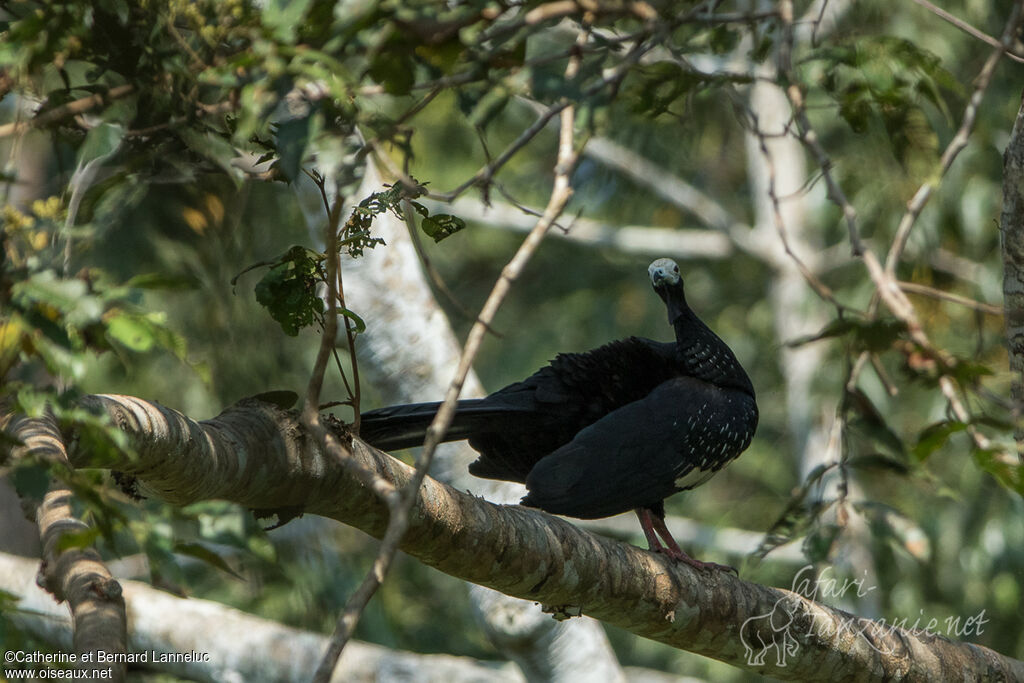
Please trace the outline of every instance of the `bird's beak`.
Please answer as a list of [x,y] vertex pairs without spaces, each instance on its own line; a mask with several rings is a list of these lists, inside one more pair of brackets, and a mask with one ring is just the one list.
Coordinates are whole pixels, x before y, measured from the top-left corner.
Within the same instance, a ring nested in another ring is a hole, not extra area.
[[657,289],[662,288],[668,285],[670,281],[669,273],[667,273],[663,268],[657,268],[652,271],[651,276],[652,286]]

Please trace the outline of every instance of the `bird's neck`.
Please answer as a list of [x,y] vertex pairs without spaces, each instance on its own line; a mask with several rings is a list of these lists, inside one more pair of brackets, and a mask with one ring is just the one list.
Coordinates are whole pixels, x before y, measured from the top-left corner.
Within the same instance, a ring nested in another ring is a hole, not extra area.
[[684,303],[673,322],[677,341],[677,361],[683,375],[697,378],[721,387],[737,389],[753,394],[753,388],[748,376],[729,347]]

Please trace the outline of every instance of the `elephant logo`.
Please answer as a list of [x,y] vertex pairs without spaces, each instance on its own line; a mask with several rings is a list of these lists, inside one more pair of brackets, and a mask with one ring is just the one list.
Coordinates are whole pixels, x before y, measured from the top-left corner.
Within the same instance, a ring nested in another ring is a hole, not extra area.
[[741,626],[740,637],[745,649],[747,665],[758,666],[764,665],[769,650],[776,649],[776,666],[785,667],[788,656],[794,656],[799,647],[799,643],[789,631],[794,618],[793,608],[786,604],[788,597],[781,597],[770,612],[748,618]]

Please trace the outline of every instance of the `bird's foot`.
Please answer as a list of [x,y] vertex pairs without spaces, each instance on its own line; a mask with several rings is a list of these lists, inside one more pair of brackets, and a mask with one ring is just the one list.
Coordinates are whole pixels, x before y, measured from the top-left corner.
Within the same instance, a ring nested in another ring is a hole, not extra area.
[[691,557],[681,550],[676,550],[665,547],[655,548],[655,552],[663,554],[676,562],[682,562],[698,570],[706,570],[730,572],[738,576],[738,571],[732,566],[709,562],[700,561]]

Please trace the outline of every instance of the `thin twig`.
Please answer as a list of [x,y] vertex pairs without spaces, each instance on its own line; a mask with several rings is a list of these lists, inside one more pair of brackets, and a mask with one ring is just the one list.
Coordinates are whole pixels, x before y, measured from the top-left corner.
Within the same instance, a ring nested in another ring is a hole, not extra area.
[[528,144],[539,132],[545,128],[548,122],[570,105],[569,100],[562,100],[550,106],[537,119],[534,123],[525,130],[493,161],[486,164],[467,180],[448,193],[436,195],[431,193],[427,196],[442,201],[450,202],[474,185],[485,183],[520,150]]
[[[579,154],[573,147],[573,126],[576,108],[566,100],[559,108],[562,122],[554,187],[545,213],[503,270],[469,334],[461,355],[457,370],[443,403],[427,431],[423,449],[416,465],[415,473],[396,501],[388,500],[389,522],[373,566],[356,592],[352,595],[339,619],[327,650],[314,678],[314,683],[327,683],[346,643],[350,638],[364,608],[386,576],[407,527],[409,512],[416,500],[436,449],[452,421],[457,400],[487,328],[514,282],[571,196],[570,176]],[[565,78],[575,77],[580,61],[577,57],[570,60]]]
[[830,288],[822,281],[814,273],[794,251],[791,247],[782,214],[780,199],[776,190],[776,171],[774,159],[768,147],[765,136],[761,130],[755,113],[751,112],[753,119],[752,132],[758,138],[759,146],[768,171],[768,195],[771,201],[773,222],[785,252],[794,263],[803,278],[819,297],[835,307],[841,316],[846,307],[838,301]]
[[938,172],[921,185],[909,203],[897,229],[895,237],[886,258],[886,272],[890,277],[894,277],[896,267],[905,248],[914,224],[930,198],[936,186],[946,174],[960,152],[965,148],[977,117],[981,102],[990,83],[996,67],[1004,54],[1008,54],[1009,48],[1015,38],[1021,19],[1021,2],[1014,2],[999,43],[989,56],[975,80],[974,89],[968,101],[960,126],[941,157]]
[[[467,320],[478,320],[472,313],[455,295],[448,286],[439,272],[425,249],[415,221],[414,210],[408,199],[402,199],[404,221],[412,243],[422,266],[429,279],[436,289],[443,294],[459,314]],[[487,331],[497,338],[502,338],[503,335],[488,325]]]
[[[534,123],[522,133],[496,158],[482,167],[473,176],[450,192],[442,194],[428,194],[430,198],[442,201],[451,202],[469,188],[479,184],[486,185],[498,170],[545,128],[549,121],[572,105],[569,100],[564,99],[551,105],[542,112]],[[658,42],[653,40],[646,43],[638,42],[616,67],[603,76],[600,80],[583,91],[580,99],[585,99],[610,86],[616,86],[627,74],[630,68],[639,61],[641,57],[652,49]],[[570,59],[570,64],[579,63],[580,57],[578,51]]]
[[333,353],[337,329],[337,310],[338,298],[336,274],[340,268],[338,253],[338,234],[342,204],[339,197],[329,211],[326,240],[327,282],[327,310],[318,353],[308,385],[301,417],[302,423],[316,439],[323,452],[334,454],[361,482],[385,501],[393,501],[397,495],[395,487],[370,469],[360,466],[357,460],[347,456],[349,451],[334,435],[321,424],[318,411],[320,394],[327,363]]
[[[994,47],[1002,49],[1003,45],[999,40],[987,34],[961,19],[938,7],[927,0],[912,0],[916,3],[968,34]],[[1006,55],[1011,59],[1020,63],[1024,63],[1024,58],[1006,48]]]
[[114,87],[104,93],[98,93],[55,107],[40,114],[29,120],[0,125],[0,139],[22,133],[33,128],[42,127],[56,121],[75,116],[89,111],[110,102],[127,96],[134,91],[134,86],[129,84]]
[[989,315],[998,316],[1003,316],[1004,312],[1002,307],[976,301],[972,299],[915,283],[899,281],[898,286],[904,291],[952,302]]
[[[361,391],[358,364],[356,356],[356,334],[353,322],[348,315],[344,315],[344,320],[350,363],[352,371],[352,386],[350,386],[343,372],[342,376],[349,392],[354,415],[351,428],[355,433],[359,433],[361,413]],[[343,277],[340,266],[337,270],[337,299],[342,309],[347,310],[344,292]],[[335,349],[332,344],[332,352]],[[337,353],[335,357],[337,362]]]

